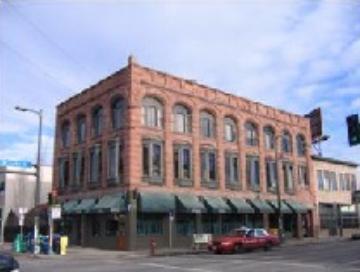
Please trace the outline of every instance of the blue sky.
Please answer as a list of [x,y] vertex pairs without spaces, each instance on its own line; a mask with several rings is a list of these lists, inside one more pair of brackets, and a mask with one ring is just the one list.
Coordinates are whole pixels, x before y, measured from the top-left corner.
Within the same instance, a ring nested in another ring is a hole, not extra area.
[[345,118],[348,114],[360,113],[360,3],[354,0],[304,1],[268,0],[240,1],[173,1],[53,0],[0,1],[0,159],[14,159],[35,160],[37,121],[34,115],[14,111],[14,105],[44,109],[45,117],[43,163],[52,163],[55,105],[125,65],[129,54],[134,54],[141,64],[191,79],[245,97],[293,112],[303,114],[318,106],[322,106],[324,117],[324,131],[332,137],[323,146],[324,155],[360,162],[360,146],[348,148]]

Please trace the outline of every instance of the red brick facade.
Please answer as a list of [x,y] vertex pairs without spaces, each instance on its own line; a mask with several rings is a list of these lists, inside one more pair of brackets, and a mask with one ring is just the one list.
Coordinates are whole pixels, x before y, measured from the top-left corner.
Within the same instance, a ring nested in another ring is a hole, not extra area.
[[[304,135],[307,143],[311,143],[309,121],[305,118],[296,114],[292,114],[215,89],[197,83],[144,67],[138,64],[130,56],[128,66],[77,95],[58,105],[57,114],[54,168],[54,189],[59,189],[59,172],[57,158],[72,153],[81,149],[85,150],[85,161],[89,162],[89,148],[96,143],[102,143],[103,154],[106,154],[107,141],[120,136],[123,145],[124,157],[124,176],[123,183],[117,187],[108,187],[105,176],[107,159],[104,155],[102,161],[103,175],[101,181],[101,189],[88,189],[86,181],[80,190],[76,191],[66,189],[59,193],[60,200],[65,200],[87,196],[99,196],[110,191],[134,189],[149,190],[169,190],[177,192],[190,191],[196,194],[209,195],[234,196],[245,198],[250,198],[276,199],[276,194],[267,192],[266,185],[265,159],[269,157],[275,158],[275,152],[266,150],[264,146],[263,126],[270,125],[275,129],[276,135],[280,135],[285,128],[292,134],[293,153],[287,155],[282,153],[281,157],[293,162],[295,174],[295,194],[285,194],[282,181],[280,186],[283,198],[296,200],[314,207],[316,189],[316,185],[311,174],[313,170],[310,147],[307,146],[306,156],[302,157],[297,155],[296,148],[296,135],[300,133]],[[145,137],[161,139],[164,144],[164,186],[155,186],[142,182],[142,140]],[[173,143],[187,143],[192,146],[193,166],[193,180],[194,186],[190,188],[179,187],[175,185],[173,175]],[[212,146],[217,150],[217,164],[219,188],[215,190],[201,188],[200,159],[200,148],[205,145]],[[146,96],[155,97],[162,102],[164,111],[164,123],[162,129],[143,127],[141,121],[142,115],[141,111],[142,99]],[[225,184],[224,153],[228,150],[236,151],[240,157],[240,178],[241,188],[237,190],[226,189]],[[173,108],[176,103],[181,103],[191,109],[192,117],[192,130],[190,134],[173,133]],[[110,125],[110,101],[115,95],[120,95],[126,99],[127,108],[125,128],[114,131]],[[253,192],[246,187],[246,154],[258,154],[260,162],[260,192]],[[199,114],[201,110],[207,110],[216,116],[216,137],[212,139],[205,139],[200,136]],[[91,109],[96,105],[102,105],[104,109],[104,129],[101,137],[95,138],[90,136],[91,118]],[[244,123],[250,120],[258,126],[259,138],[259,145],[255,147],[246,147]],[[230,116],[236,121],[238,138],[234,143],[225,142],[223,121],[225,116]],[[75,125],[76,116],[80,113],[86,114],[86,140],[84,144],[76,144]],[[64,120],[69,120],[71,124],[71,145],[67,148],[62,148],[60,137],[60,126]],[[299,185],[297,169],[298,164],[305,164],[308,168],[308,174],[311,184],[306,188]],[[283,180],[280,163],[278,168],[279,180]],[[89,168],[85,166],[85,176],[87,177]],[[72,168],[72,164],[70,160],[70,173]]]

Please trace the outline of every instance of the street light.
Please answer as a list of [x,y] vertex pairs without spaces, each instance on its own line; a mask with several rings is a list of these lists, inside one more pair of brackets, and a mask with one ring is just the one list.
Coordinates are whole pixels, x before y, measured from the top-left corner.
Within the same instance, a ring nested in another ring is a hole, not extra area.
[[[37,115],[39,119],[38,137],[37,152],[37,161],[35,166],[36,170],[36,175],[35,196],[35,200],[34,204],[35,208],[40,204],[40,179],[41,169],[40,165],[41,159],[41,149],[42,127],[42,109],[38,110],[36,110],[25,108],[16,105],[15,110],[23,112],[30,112]],[[39,235],[39,216],[35,214],[34,221],[34,254],[38,254],[39,252],[38,233]]]

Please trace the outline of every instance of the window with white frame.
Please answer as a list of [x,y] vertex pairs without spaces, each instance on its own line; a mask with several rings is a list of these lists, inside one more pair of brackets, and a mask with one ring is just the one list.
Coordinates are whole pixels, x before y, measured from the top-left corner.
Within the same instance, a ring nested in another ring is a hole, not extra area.
[[116,140],[110,141],[108,144],[108,158],[107,156],[108,161],[107,166],[107,178],[109,183],[120,183],[123,175],[123,162],[122,151],[122,147],[119,140],[117,138]]
[[231,152],[225,152],[225,170],[226,186],[231,189],[235,189],[235,187],[238,187],[240,183],[239,184],[240,179],[239,178],[239,158],[237,153]]
[[229,117],[225,117],[224,122],[224,135],[225,141],[230,142],[235,142],[237,137],[236,127],[236,123],[233,119]]
[[291,135],[288,131],[284,131],[282,137],[282,151],[285,153],[292,153],[292,140]]
[[188,186],[192,185],[192,152],[191,147],[190,145],[182,144],[178,144],[174,145],[174,162],[173,160],[174,166],[174,177],[178,185],[183,186]]
[[77,153],[73,153],[73,155],[72,160],[73,158],[72,176],[73,186],[76,188],[80,187],[83,184],[85,176],[85,158],[82,152],[75,152]]
[[101,145],[96,145],[90,149],[90,178],[89,182],[92,184],[98,184],[101,182],[102,170],[102,156]]
[[264,141],[265,147],[267,150],[271,150],[275,149],[275,134],[274,130],[271,126],[268,126],[264,127]]
[[307,166],[305,165],[299,165],[298,168],[298,172],[299,184],[306,187],[307,186],[309,186],[309,179],[308,175]]
[[246,141],[246,145],[251,146],[257,146],[258,144],[258,129],[256,124],[252,122],[246,122],[245,127],[246,135],[245,133]]
[[65,121],[62,123],[61,130],[61,136],[62,146],[65,148],[69,147],[71,139],[70,127],[70,123],[69,121]]
[[112,128],[114,129],[118,129],[124,126],[125,116],[125,101],[123,98],[119,97],[118,97],[114,99],[113,100],[111,104],[111,114]]
[[211,148],[202,148],[201,151],[201,178],[203,187],[213,188],[217,188],[218,187],[217,178],[217,173],[216,154],[216,150]]
[[260,172],[259,157],[256,155],[247,155],[246,158],[246,176],[247,184],[250,189],[254,191],[259,191],[260,189]]
[[80,143],[84,143],[86,139],[86,116],[82,114],[79,114],[77,118],[77,141],[80,145]]
[[325,186],[324,185],[324,181],[323,172],[321,170],[317,170],[318,187],[318,188],[320,191],[324,191]]
[[278,174],[277,173],[277,165],[276,160],[272,159],[268,158],[270,159],[266,159],[266,175],[267,187],[267,191],[271,192],[275,192],[277,187]]
[[298,156],[305,156],[306,154],[306,145],[307,147],[306,141],[304,136],[300,134],[298,134],[296,138],[297,142],[296,140],[297,144],[296,142],[297,148],[297,152]]
[[59,158],[58,162],[59,164],[59,182],[60,188],[64,189],[68,187],[69,183],[70,177],[69,159],[64,157],[63,158]]
[[162,128],[163,126],[163,106],[161,102],[157,99],[153,97],[144,97],[142,101],[142,124],[145,126],[155,128]]
[[191,123],[192,119],[191,118],[191,111],[186,107],[182,105],[178,104],[174,106],[173,112],[174,126],[173,128],[175,132],[186,133],[190,133],[191,131],[192,124]]
[[142,158],[143,180],[152,183],[163,183],[163,145],[162,141],[150,139],[145,139],[147,140],[143,140],[142,149],[143,149],[142,154]]
[[294,180],[293,165],[291,162],[285,161],[283,163],[283,169],[284,187],[286,192],[289,193],[294,193]]
[[201,111],[200,116],[201,135],[204,137],[209,138],[214,138],[215,136],[215,117],[209,112],[205,111]]
[[94,108],[92,112],[92,131],[93,136],[97,137],[101,135],[103,127],[103,108],[100,106],[98,106]]

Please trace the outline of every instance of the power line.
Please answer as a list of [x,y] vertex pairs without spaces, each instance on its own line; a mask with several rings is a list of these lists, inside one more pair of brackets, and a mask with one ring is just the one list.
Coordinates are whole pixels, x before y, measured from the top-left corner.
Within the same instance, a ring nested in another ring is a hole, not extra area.
[[18,51],[2,40],[0,38],[0,43],[10,51],[20,58],[24,60],[29,64],[37,68],[36,70],[40,72],[45,76],[56,82],[67,90],[69,91],[73,91],[74,88],[72,88],[68,86],[57,78],[43,69],[41,66],[22,54]]
[[60,46],[53,40],[42,30],[26,16],[16,7],[8,0],[4,0],[4,4],[5,2],[18,16],[19,17],[29,25],[45,40],[60,52],[74,64],[78,66],[80,66],[81,69],[86,70],[89,72],[94,72],[89,70],[89,67],[83,65],[76,60],[70,55]]

